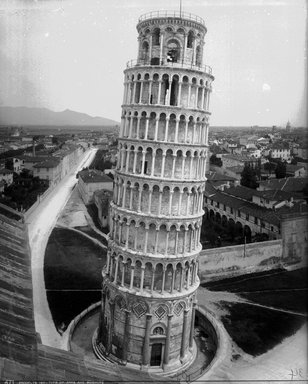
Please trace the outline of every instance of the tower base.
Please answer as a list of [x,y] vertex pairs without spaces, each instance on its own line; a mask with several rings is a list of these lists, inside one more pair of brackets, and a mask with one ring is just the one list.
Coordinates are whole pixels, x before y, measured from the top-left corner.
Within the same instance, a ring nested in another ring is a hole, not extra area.
[[124,365],[128,367],[136,370],[140,370],[157,375],[168,376],[173,376],[179,374],[187,369],[194,361],[197,355],[197,346],[194,340],[193,347],[187,350],[184,357],[178,360],[172,360],[167,364],[162,363],[160,366],[153,366],[149,365],[135,364],[119,359],[115,356],[110,353],[106,353],[105,348],[102,343],[97,343],[97,337],[98,327],[94,333],[92,339],[92,346],[96,357],[100,360],[107,361],[116,364]]

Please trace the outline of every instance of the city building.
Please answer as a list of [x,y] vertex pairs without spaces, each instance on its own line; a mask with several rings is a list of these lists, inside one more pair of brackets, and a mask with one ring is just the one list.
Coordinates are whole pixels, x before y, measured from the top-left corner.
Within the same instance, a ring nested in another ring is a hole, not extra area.
[[189,366],[195,358],[194,321],[197,289],[199,285],[198,270],[198,255],[201,249],[200,234],[203,212],[202,208],[208,140],[209,99],[213,78],[210,67],[202,65],[204,40],[207,30],[201,17],[189,14],[174,12],[153,12],[140,17],[137,26],[139,46],[137,59],[128,63],[125,72],[122,119],[118,143],[119,155],[114,178],[115,186],[111,210],[111,226],[108,243],[107,264],[103,270],[103,280],[101,314],[94,348],[98,357],[106,358],[139,369],[168,374],[178,372]]
[[78,173],[78,187],[82,198],[85,204],[93,203],[93,196],[96,191],[104,189],[106,190],[113,191],[113,180],[102,172],[94,169],[88,170],[83,170]]
[[38,177],[42,180],[49,180],[49,185],[52,186],[56,185],[61,179],[61,163],[60,159],[51,157],[47,160],[38,163],[33,166],[33,175],[34,177]]
[[0,181],[2,181],[8,186],[12,184],[13,182],[13,171],[5,168],[1,168],[0,171]]

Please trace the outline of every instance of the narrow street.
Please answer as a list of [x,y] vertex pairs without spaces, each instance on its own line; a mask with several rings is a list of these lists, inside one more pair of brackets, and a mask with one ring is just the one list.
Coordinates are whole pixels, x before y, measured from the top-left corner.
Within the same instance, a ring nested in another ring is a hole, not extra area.
[[44,258],[46,246],[51,232],[61,211],[64,207],[72,192],[73,188],[77,182],[76,173],[83,168],[90,165],[96,153],[96,149],[92,149],[85,153],[80,162],[74,170],[63,179],[27,219],[29,237],[29,241],[31,252],[31,263],[32,273],[33,291],[34,313],[36,330],[40,335],[43,344],[54,347],[66,349],[62,338],[55,328],[49,308],[45,289],[44,274]]

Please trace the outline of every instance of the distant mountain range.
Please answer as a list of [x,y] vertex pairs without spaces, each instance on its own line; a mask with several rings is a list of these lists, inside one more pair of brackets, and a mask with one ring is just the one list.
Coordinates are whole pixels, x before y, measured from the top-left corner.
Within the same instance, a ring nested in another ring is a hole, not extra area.
[[38,125],[43,126],[112,126],[119,125],[119,122],[109,119],[101,117],[93,117],[87,114],[73,111],[67,109],[61,112],[55,112],[45,108],[14,107],[4,107],[0,107],[0,125],[9,125],[32,126]]

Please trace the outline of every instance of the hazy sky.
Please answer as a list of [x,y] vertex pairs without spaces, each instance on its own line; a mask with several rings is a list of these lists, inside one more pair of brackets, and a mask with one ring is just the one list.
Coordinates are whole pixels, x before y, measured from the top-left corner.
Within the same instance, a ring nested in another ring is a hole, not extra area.
[[[179,0],[0,0],[0,105],[46,107],[56,111],[71,109],[120,121],[123,92],[123,72],[127,61],[137,58],[137,39],[136,24],[140,15],[153,10],[179,10]],[[208,30],[205,40],[205,58],[204,63],[212,67],[215,78],[210,107],[212,125],[285,125],[289,118],[292,125],[307,126],[307,82],[306,19],[307,15],[306,0],[182,0],[182,10],[202,16]]]

